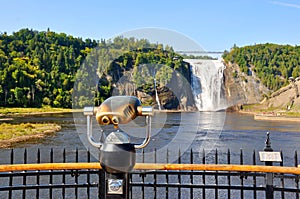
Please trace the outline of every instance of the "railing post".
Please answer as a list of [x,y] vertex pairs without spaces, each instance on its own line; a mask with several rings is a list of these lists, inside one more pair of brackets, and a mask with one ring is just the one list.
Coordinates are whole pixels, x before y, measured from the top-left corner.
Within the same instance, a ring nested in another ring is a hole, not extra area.
[[[265,162],[265,165],[268,166],[272,166],[273,164],[273,162],[282,162],[281,152],[274,152],[272,148],[271,149],[270,134],[271,133],[267,132],[267,138],[265,143],[266,145],[264,149],[264,151],[260,151],[259,154],[260,161]],[[273,181],[274,175],[275,174],[267,172],[269,173],[266,173],[266,199],[273,199],[274,197],[274,192]]]
[[[135,144],[125,143],[127,139],[127,135],[116,132],[111,132],[100,150],[100,162],[102,169],[100,172],[100,185],[99,189],[100,194],[99,198],[108,199],[129,199],[129,172],[132,170],[135,163],[135,157],[136,159],[134,145]],[[117,139],[123,142],[122,144],[117,144]],[[114,142],[109,143],[110,140]]]
[[[274,199],[274,195],[273,180],[273,173],[266,173],[266,199]],[[265,152],[273,152],[273,149],[271,147],[270,137],[270,133],[268,131],[267,133],[267,139],[265,143],[266,145],[264,149]],[[273,162],[271,161],[265,161],[265,165],[268,166],[272,166],[273,164]]]
[[98,176],[99,175],[98,193],[98,198],[101,199],[105,199],[105,186],[106,188],[105,181],[105,173],[103,169],[100,169],[99,172]]

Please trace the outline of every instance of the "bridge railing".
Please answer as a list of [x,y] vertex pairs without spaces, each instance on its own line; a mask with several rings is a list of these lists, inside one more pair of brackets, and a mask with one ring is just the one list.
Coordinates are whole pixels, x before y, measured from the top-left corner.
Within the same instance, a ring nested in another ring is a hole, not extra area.
[[[272,173],[272,179],[273,185],[272,189],[274,198],[299,198],[299,182],[300,168],[298,168],[298,160],[297,151],[293,156],[293,162],[289,157],[289,166],[284,166],[284,161],[275,166],[264,166],[258,160],[257,152],[246,153],[242,150],[237,153],[232,152],[229,150],[225,152],[217,151],[211,152],[206,155],[204,151],[200,153],[191,150],[183,154],[178,151],[178,161],[171,164],[167,163],[155,163],[157,154],[155,153],[154,161],[149,163],[142,162],[136,164],[134,170],[130,174],[130,198],[249,198],[264,198],[268,195],[267,191],[266,182],[267,173]],[[50,152],[37,150],[36,154],[28,153],[26,149],[16,151],[12,149],[7,151],[7,157],[5,161],[2,158],[0,168],[0,198],[101,198],[102,185],[102,181],[104,173],[101,169],[100,165],[91,155],[88,151],[75,149],[76,150],[61,150],[51,149]],[[145,153],[140,153],[141,160],[147,160]],[[23,158],[16,158],[20,153]],[[168,152],[165,157],[168,159]]]

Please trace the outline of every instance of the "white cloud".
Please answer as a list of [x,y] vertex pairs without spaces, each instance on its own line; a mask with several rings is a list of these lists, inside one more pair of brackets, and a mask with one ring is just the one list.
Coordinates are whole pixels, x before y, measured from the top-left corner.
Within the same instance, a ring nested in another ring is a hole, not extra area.
[[287,3],[276,1],[270,1],[270,3],[278,5],[287,7],[291,7],[300,9],[300,5]]

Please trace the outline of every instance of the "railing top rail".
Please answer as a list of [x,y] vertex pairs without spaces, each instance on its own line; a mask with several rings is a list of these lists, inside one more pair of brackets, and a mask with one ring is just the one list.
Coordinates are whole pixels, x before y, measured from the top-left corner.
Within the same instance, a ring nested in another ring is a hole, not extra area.
[[[300,175],[300,168],[296,167],[271,166],[255,165],[245,165],[223,164],[179,164],[149,163],[136,163],[134,170],[190,170],[213,171],[225,171],[248,172],[252,172],[275,173],[280,173],[293,174]],[[4,165],[0,165],[0,172],[24,171],[37,170],[70,170],[93,169],[102,169],[99,162],[93,163],[50,163],[28,164],[18,164]]]

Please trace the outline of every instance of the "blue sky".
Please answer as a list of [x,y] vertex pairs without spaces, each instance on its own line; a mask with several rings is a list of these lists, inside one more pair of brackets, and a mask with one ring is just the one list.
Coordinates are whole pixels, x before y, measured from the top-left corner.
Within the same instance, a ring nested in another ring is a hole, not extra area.
[[1,2],[0,23],[0,31],[9,33],[9,34],[22,28],[28,28],[41,31],[46,31],[48,27],[55,32],[63,32],[77,37],[88,38],[99,40],[102,38],[110,38],[118,34],[135,29],[150,27],[162,28],[176,31],[194,40],[206,50],[211,51],[221,51],[230,49],[234,44],[241,46],[267,42],[283,44],[300,45],[300,0],[294,0],[273,1],[265,0],[238,0],[234,1],[214,0],[201,1],[201,0],[184,1],[154,0],[150,1],[132,0],[112,0],[108,1],[94,0],[77,1],[61,0],[42,1],[34,0],[11,0]]

